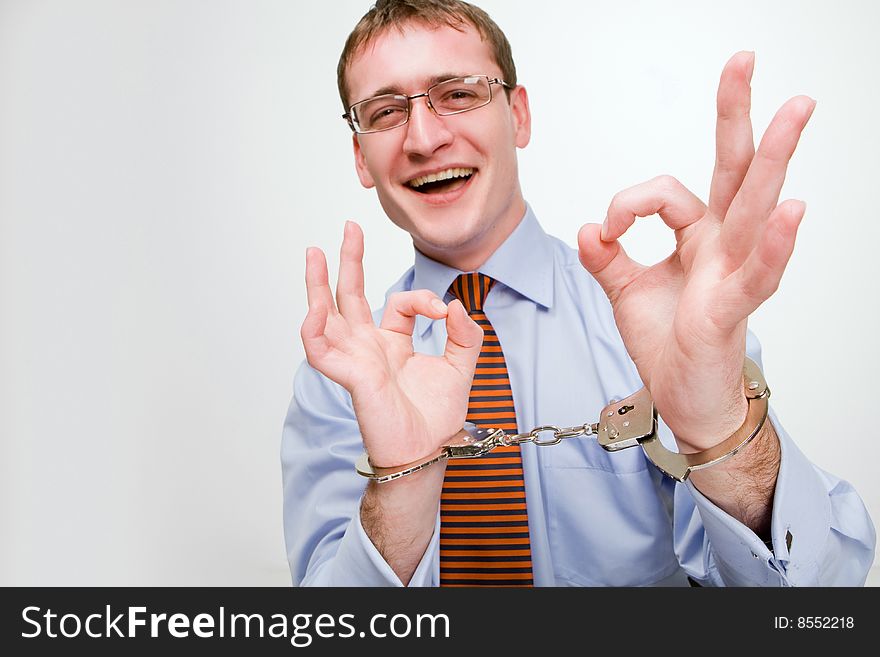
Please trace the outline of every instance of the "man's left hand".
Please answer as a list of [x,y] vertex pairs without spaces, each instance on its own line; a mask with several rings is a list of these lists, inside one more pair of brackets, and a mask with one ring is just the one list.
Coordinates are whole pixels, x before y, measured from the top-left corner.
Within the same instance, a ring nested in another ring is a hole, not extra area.
[[[604,226],[586,224],[578,234],[580,261],[602,286],[610,300],[622,339],[661,415],[674,434],[682,451],[701,451],[721,442],[742,425],[747,408],[742,379],[748,315],[775,292],[792,252],[805,205],[799,201],[778,202],[789,161],[816,102],[803,95],[788,100],[775,115],[755,152],[750,118],[751,80],[755,55],[743,51],[733,56],[723,70],[717,96],[716,162],[707,206],[671,176],[660,177],[617,194],[611,203]],[[676,234],[675,253],[649,268],[629,259],[618,240],[638,218],[657,213]]]

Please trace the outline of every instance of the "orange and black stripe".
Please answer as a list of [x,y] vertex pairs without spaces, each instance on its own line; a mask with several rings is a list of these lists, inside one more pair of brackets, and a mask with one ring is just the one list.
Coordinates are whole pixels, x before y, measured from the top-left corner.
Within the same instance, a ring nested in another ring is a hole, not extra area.
[[[440,570],[440,586],[533,586],[531,554],[521,454],[519,446],[494,449],[492,453],[480,458],[448,461],[441,499]],[[483,311],[483,303],[495,280],[478,273],[462,274],[452,284],[449,291],[463,303],[471,318],[484,329],[484,338],[470,394],[467,420],[479,426],[500,428],[510,432],[517,432],[514,404],[504,356],[497,335]]]

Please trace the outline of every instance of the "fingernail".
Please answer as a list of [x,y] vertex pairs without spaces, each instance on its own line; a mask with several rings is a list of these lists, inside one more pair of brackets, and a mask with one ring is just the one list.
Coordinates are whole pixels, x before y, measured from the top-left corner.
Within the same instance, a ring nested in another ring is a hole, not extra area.
[[808,96],[807,97],[810,102],[810,104],[806,111],[805,121],[809,121],[813,114],[817,104],[816,100]]
[[608,235],[608,218],[606,217],[604,221],[602,226],[600,235],[602,240],[606,242]]
[[440,299],[434,299],[431,301],[431,305],[434,310],[440,313],[447,313],[447,307]]
[[751,59],[748,70],[747,75],[747,79],[749,83],[751,83],[754,71],[755,63],[755,52],[750,50],[751,54]]

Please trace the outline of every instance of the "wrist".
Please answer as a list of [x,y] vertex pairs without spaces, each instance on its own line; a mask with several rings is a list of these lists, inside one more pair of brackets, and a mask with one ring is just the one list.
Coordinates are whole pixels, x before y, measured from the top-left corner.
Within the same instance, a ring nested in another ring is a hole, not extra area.
[[[656,423],[656,409],[651,408],[654,414],[655,426],[652,433],[644,433],[638,441],[650,461],[666,474],[679,481],[687,479],[691,472],[715,465],[734,456],[749,444],[760,432],[765,423],[769,409],[770,390],[756,362],[746,358],[743,367],[743,392],[747,400],[748,410],[743,424],[726,439],[695,452],[671,452],[663,446],[657,436]],[[625,443],[627,438],[620,438],[619,432],[611,421],[604,427],[602,422],[599,427],[599,444],[608,449],[613,450],[631,446]],[[644,390],[626,399],[639,400],[638,405],[650,408],[650,400],[638,399],[644,394]],[[618,414],[624,412],[622,407],[616,409],[613,404],[602,411],[603,416],[613,417],[616,410]],[[684,443],[686,449],[690,445],[679,436],[677,440]],[[608,432],[604,440],[600,432]],[[630,404],[626,412],[636,407]],[[677,426],[670,425],[674,432]]]
[[701,452],[711,448],[725,441],[742,427],[748,415],[749,404],[740,384],[736,393],[726,406],[727,410],[708,420],[701,423],[677,428],[672,431],[680,453],[685,454]]
[[443,460],[405,477],[381,483],[374,481],[368,482],[363,498],[361,511],[363,519],[365,510],[378,512],[392,524],[404,526],[427,525],[429,517],[432,528],[438,507],[447,463]]

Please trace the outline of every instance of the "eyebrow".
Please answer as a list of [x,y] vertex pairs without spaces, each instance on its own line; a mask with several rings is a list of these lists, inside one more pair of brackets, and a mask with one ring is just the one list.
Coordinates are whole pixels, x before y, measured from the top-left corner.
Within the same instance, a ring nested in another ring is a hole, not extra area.
[[[468,73],[442,73],[433,76],[425,80],[426,85],[426,89],[439,83],[453,78],[466,77],[474,74]],[[399,86],[393,85],[388,85],[374,91],[371,95],[367,96],[367,99],[382,95],[391,94],[409,95]]]

